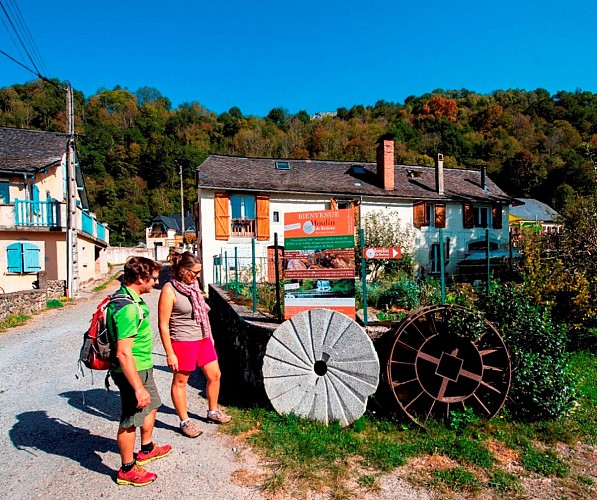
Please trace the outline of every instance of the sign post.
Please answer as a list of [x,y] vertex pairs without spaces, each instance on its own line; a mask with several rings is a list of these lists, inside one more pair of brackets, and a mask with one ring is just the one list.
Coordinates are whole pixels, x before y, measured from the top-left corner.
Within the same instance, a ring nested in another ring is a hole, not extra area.
[[354,213],[352,209],[286,213],[284,217],[284,319],[289,319],[299,312],[315,308],[323,308],[338,311],[355,320],[355,260]]
[[363,249],[363,257],[366,259],[401,259],[401,247],[368,247]]

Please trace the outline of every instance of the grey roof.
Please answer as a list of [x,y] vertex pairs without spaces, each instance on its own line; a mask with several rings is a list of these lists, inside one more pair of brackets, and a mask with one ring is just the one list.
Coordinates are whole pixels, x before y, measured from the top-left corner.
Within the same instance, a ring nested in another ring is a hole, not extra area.
[[[289,193],[313,193],[340,196],[359,196],[440,201],[454,200],[463,201],[490,201],[510,204],[513,200],[487,177],[487,190],[481,187],[481,172],[474,170],[444,168],[444,195],[438,194],[435,189],[435,167],[395,165],[395,189],[391,191],[383,190],[377,175],[376,163],[311,160],[252,158],[211,155],[198,168],[198,186],[229,190]],[[278,170],[275,165],[276,161],[288,161],[292,167],[288,170]],[[363,166],[363,173],[354,173],[353,166]]]
[[67,148],[68,134],[62,133],[0,127],[0,171],[18,173],[32,173],[60,163]]
[[511,207],[510,212],[511,215],[518,217],[526,221],[553,222],[555,218],[560,215],[548,205],[535,199],[516,199],[524,204]]
[[[180,213],[167,216],[159,215],[153,218],[150,223],[150,227],[151,227],[157,224],[162,224],[167,229],[175,229],[177,234],[181,234],[182,230],[182,217]],[[185,216],[185,232],[195,232],[195,222],[192,216],[188,212]]]
[[[0,127],[0,172],[15,174],[25,173],[32,174],[60,164],[67,150],[69,135],[65,133],[51,132],[4,127]],[[75,181],[83,209],[88,210],[89,206],[84,181],[81,170],[75,159]]]

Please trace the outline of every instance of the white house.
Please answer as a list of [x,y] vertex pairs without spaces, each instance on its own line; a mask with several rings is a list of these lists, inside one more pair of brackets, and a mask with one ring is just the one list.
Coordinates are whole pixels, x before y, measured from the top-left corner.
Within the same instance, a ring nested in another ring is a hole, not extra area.
[[394,141],[383,140],[379,143],[376,163],[262,158],[248,158],[211,155],[197,169],[198,199],[195,212],[199,255],[204,263],[203,284],[214,282],[214,259],[226,255],[230,257],[236,252],[245,255],[250,254],[251,240],[256,238],[256,254],[265,258],[277,232],[279,245],[284,245],[284,213],[339,208],[358,207],[361,216],[376,210],[397,210],[403,223],[413,226],[413,254],[416,267],[428,274],[439,273],[439,228],[443,231],[446,255],[444,268],[448,274],[458,274],[460,264],[484,255],[488,238],[490,253],[507,253],[509,241],[508,224],[509,205],[514,201],[488,178],[484,170],[444,169],[442,155],[438,155],[435,167],[394,165]]
[[[82,175],[73,149],[74,174],[72,194],[74,211],[69,225],[67,218],[68,193],[67,154],[69,138],[68,134],[0,127],[0,292],[10,292],[32,289],[40,271],[44,271],[48,280],[67,280],[67,274],[71,272],[72,292],[76,292],[80,284],[108,272],[105,250],[109,243],[108,228],[99,222],[90,211]],[[67,227],[74,234],[69,241]],[[72,243],[71,252],[67,252],[67,244]]]

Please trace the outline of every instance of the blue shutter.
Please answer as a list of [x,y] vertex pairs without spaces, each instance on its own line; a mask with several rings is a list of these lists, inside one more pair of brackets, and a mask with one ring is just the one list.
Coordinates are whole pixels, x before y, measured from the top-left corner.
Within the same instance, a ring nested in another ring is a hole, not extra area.
[[40,249],[35,245],[31,243],[23,243],[23,254],[24,272],[36,272],[41,270],[41,267],[39,263],[40,259]]
[[241,202],[241,197],[237,195],[232,195],[231,197],[230,195],[231,213],[231,217],[234,219],[239,219],[242,217]]
[[248,219],[256,219],[255,197],[253,196],[244,196],[245,217]]
[[7,204],[10,202],[9,193],[9,185],[8,181],[0,181],[0,204]]
[[23,247],[22,243],[13,243],[7,247],[7,261],[8,259],[7,271],[11,273],[23,273]]
[[40,214],[40,197],[39,188],[35,184],[31,186],[32,196],[32,202],[33,200],[32,208],[33,212],[36,216]]

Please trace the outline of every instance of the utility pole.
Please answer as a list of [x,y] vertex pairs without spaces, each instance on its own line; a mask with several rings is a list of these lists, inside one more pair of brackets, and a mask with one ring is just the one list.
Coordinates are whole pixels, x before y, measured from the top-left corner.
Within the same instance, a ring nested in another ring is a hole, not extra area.
[[66,198],[67,223],[66,232],[66,249],[67,267],[66,296],[72,299],[78,290],[78,263],[76,217],[76,196],[77,192],[75,178],[75,159],[74,136],[74,124],[73,95],[72,88],[69,83],[66,89],[66,120],[68,139],[66,157]]
[[180,183],[180,187],[181,209],[181,217],[182,231],[182,235],[183,251],[186,242],[185,233],[185,222],[184,205],[183,182],[183,178],[182,165],[177,163],[179,167]]

